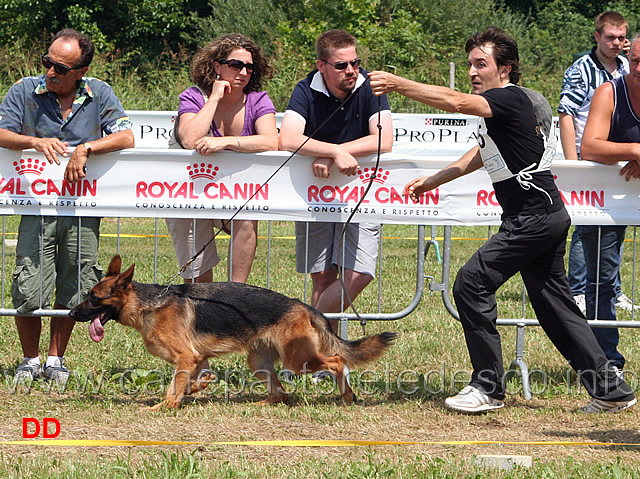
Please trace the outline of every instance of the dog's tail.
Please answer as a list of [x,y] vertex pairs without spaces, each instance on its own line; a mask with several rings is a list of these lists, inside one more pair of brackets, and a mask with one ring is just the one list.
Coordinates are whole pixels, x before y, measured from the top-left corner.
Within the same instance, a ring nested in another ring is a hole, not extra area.
[[371,361],[380,357],[393,342],[397,335],[395,332],[385,332],[365,337],[352,341],[347,341],[342,339],[333,332],[326,318],[320,312],[312,317],[312,323],[320,332],[322,345],[324,350],[323,353],[329,355],[339,355],[349,367],[354,367]]

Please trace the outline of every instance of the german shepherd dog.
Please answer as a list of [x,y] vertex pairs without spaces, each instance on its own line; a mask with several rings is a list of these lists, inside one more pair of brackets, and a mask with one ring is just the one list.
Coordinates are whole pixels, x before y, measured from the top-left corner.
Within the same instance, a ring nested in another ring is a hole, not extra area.
[[170,408],[179,407],[185,394],[190,395],[205,388],[214,377],[205,373],[200,377],[203,360],[233,352],[246,352],[249,368],[266,385],[268,396],[262,404],[285,402],[288,398],[275,372],[274,363],[279,360],[284,368],[298,374],[328,370],[336,379],[342,397],[348,404],[357,400],[344,374],[344,365],[357,366],[380,357],[392,342],[397,334],[387,332],[353,341],[342,340],[332,330],[327,319],[318,311],[304,303],[270,290],[241,283],[207,283],[172,285],[143,284],[132,281],[135,264],[121,274],[121,258],[118,254],[111,260],[106,276],[92,288],[86,300],[74,307],[69,314],[77,322],[90,322],[90,335],[96,343],[104,337],[104,326],[110,319],[135,328],[142,336],[148,351],[174,365],[175,371],[165,400],[148,409],[155,410],[164,405]]

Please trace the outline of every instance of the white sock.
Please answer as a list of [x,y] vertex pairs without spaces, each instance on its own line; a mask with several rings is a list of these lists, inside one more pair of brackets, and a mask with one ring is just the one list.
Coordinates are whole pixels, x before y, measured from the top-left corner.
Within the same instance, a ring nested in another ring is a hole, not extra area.
[[37,357],[32,358],[28,357],[24,357],[23,360],[23,361],[27,361],[30,365],[40,365],[40,360],[39,356]]
[[45,368],[50,367],[58,367],[62,365],[62,363],[63,357],[53,356],[48,356],[46,361]]

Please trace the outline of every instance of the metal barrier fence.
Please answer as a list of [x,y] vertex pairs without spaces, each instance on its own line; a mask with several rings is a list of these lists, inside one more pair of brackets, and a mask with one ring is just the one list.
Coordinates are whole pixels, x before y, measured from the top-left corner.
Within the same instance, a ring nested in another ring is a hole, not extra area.
[[[529,369],[524,359],[525,351],[525,327],[540,325],[537,319],[526,318],[526,291],[523,283],[522,288],[522,315],[518,318],[498,318],[497,326],[516,326],[516,346],[515,357],[512,361],[508,373],[520,372],[523,394],[526,399],[532,399],[529,375]],[[442,282],[430,281],[429,290],[441,292],[444,305],[452,317],[459,321],[459,315],[452,302],[450,292],[452,287],[451,266],[452,240],[452,226],[444,226],[442,264]],[[631,311],[631,320],[597,320],[597,307],[598,290],[596,288],[596,319],[588,321],[592,328],[640,328],[640,321],[636,319],[637,315],[634,307]],[[638,226],[630,226],[627,230],[627,236],[631,235],[631,242],[633,246],[632,253],[633,262],[631,266],[631,302],[635,305],[636,295],[636,280],[638,243],[637,232]],[[491,237],[491,226],[488,230],[488,237]]]
[[[425,291],[425,283],[428,283],[428,291],[432,293],[441,292],[444,307],[452,317],[459,321],[459,316],[452,302],[450,293],[452,285],[451,264],[453,245],[452,226],[443,226],[442,247],[440,245],[436,226],[430,226],[430,233],[426,234],[427,227],[423,225],[416,226],[417,236],[415,243],[415,289],[409,302],[401,309],[391,312],[382,312],[383,284],[386,272],[384,241],[386,227],[382,224],[380,237],[377,280],[377,301],[376,311],[361,312],[357,315],[349,310],[339,313],[325,314],[329,319],[338,319],[340,324],[339,335],[346,339],[348,322],[356,320],[363,321],[389,321],[402,319],[414,311],[418,306]],[[516,351],[509,369],[510,375],[518,372],[521,378],[523,394],[526,399],[531,399],[531,390],[529,378],[529,369],[525,360],[525,327],[530,326],[539,326],[537,319],[526,318],[527,294],[522,284],[521,317],[501,318],[497,319],[497,326],[516,326]],[[16,215],[2,216],[2,237],[1,264],[2,272],[0,293],[3,306],[10,302],[7,295],[11,287],[11,280],[7,281],[8,272],[13,271],[13,264],[9,260],[17,242],[17,231],[10,231],[17,226]],[[155,218],[153,227],[153,243],[153,282],[161,282],[158,277],[177,272],[178,266],[174,258],[171,271],[159,271],[159,256],[166,253],[168,247],[173,252],[167,234],[161,234],[165,221]],[[637,225],[627,229],[627,241],[632,244],[631,287],[631,300],[635,303],[637,286],[636,281],[638,246]],[[637,311],[631,310],[631,320],[610,321],[597,319],[588,322],[592,328],[640,328]],[[263,282],[267,288],[272,287],[272,242],[274,238],[271,221],[264,221],[267,225],[267,233],[264,239],[267,243],[266,266],[266,277]],[[441,263],[442,276],[440,282],[433,276],[425,274],[425,260],[432,247],[436,262]],[[69,310],[57,309],[45,309],[41,307],[23,316],[66,316]],[[121,253],[121,239],[128,235],[121,232],[121,219],[117,217],[115,231],[111,235],[115,240],[115,252]],[[299,275],[304,277],[303,301],[308,302],[309,289],[309,275]],[[0,316],[15,316],[19,313],[14,309],[1,307]],[[487,237],[491,237],[491,227],[487,227]],[[160,240],[165,237],[165,243],[161,247]],[[41,293],[40,306],[45,303]],[[8,226],[8,221],[13,218],[12,226]],[[132,217],[126,220],[135,221]]]
[[[425,288],[424,266],[425,252],[425,226],[416,226],[417,234],[416,246],[415,289],[413,297],[405,307],[395,312],[382,312],[383,283],[386,272],[384,249],[384,225],[381,225],[377,274],[377,305],[374,312],[361,312],[357,315],[349,310],[339,313],[326,314],[327,318],[339,320],[341,337],[346,338],[348,321],[352,320],[373,321],[401,319],[414,311],[420,302]],[[14,264],[8,259],[15,255],[15,247],[17,243],[17,216],[2,216],[2,245],[1,262],[2,274],[0,287],[2,306],[10,304],[10,300],[7,296],[11,290],[11,273]],[[171,271],[159,271],[159,255],[164,254],[174,255],[168,235],[160,233],[164,226],[164,220],[156,218],[153,225],[153,282],[160,282],[160,276],[170,277],[180,269],[175,259],[170,263]],[[272,243],[273,237],[271,221],[263,221],[268,225],[265,239],[267,243],[266,264],[266,277],[261,282],[268,288],[272,286]],[[19,315],[32,317],[49,316],[66,316],[69,310],[44,308],[42,306],[47,303],[42,296],[42,276],[41,278],[40,307],[32,312]],[[115,253],[121,254],[121,239],[127,236],[121,232],[121,219],[117,217],[115,231],[109,236],[115,236]],[[303,301],[307,302],[310,290],[309,275],[299,275],[304,278]],[[0,315],[9,316],[18,316],[17,309],[1,307]],[[81,290],[80,273],[78,269],[78,289]],[[437,242],[432,238],[429,243],[438,248]],[[164,246],[160,246],[161,236],[166,239]],[[10,227],[7,220],[12,218],[14,219]],[[129,222],[135,222],[135,218],[128,218]],[[182,282],[181,278],[177,277],[177,281]],[[224,234],[221,238],[230,237]]]

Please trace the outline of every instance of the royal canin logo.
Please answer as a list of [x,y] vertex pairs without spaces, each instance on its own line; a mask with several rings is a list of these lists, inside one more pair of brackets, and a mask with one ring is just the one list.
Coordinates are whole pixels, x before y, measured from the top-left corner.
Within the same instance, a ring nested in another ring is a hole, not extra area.
[[[416,205],[407,195],[403,195],[402,190],[392,186],[384,186],[392,172],[379,168],[364,168],[356,171],[363,185],[367,185],[372,181],[380,185],[373,187],[369,194],[375,202],[380,204],[401,205]],[[326,204],[335,203],[344,204],[357,203],[362,199],[363,204],[371,203],[365,196],[366,186],[309,185],[307,192],[307,201],[312,204]],[[438,205],[440,198],[438,188],[423,194],[417,203],[421,205]]]
[[368,169],[370,168],[364,168],[364,170],[358,170],[357,174],[358,174],[363,184],[367,184],[372,181],[380,184],[384,184],[390,175],[390,171],[379,168],[376,171],[376,168]]
[[203,197],[212,200],[269,200],[269,184],[262,186],[258,183],[234,183],[216,182],[216,177],[221,173],[220,168],[212,163],[202,162],[195,162],[186,166],[190,181],[154,181],[150,182],[141,181],[136,184],[136,197],[154,199],[199,199]]
[[13,165],[17,174],[20,175],[24,175],[30,173],[40,176],[44,170],[46,165],[46,161],[36,159],[29,158],[25,159],[20,159],[20,161],[14,161]]
[[[37,197],[50,196],[54,196],[60,198],[83,197],[95,197],[97,194],[97,180],[85,178],[75,183],[71,183],[64,179],[60,181],[45,177],[41,178],[37,178],[43,175],[44,170],[48,163],[45,159],[22,158],[18,161],[14,161],[12,165],[15,171],[15,176],[6,178],[0,177],[0,195],[21,196],[29,195]],[[29,179],[26,175],[35,175],[35,178]]]
[[192,165],[188,165],[186,168],[189,174],[189,178],[192,180],[200,178],[206,178],[204,179],[214,180],[220,168],[210,163],[195,163]]

